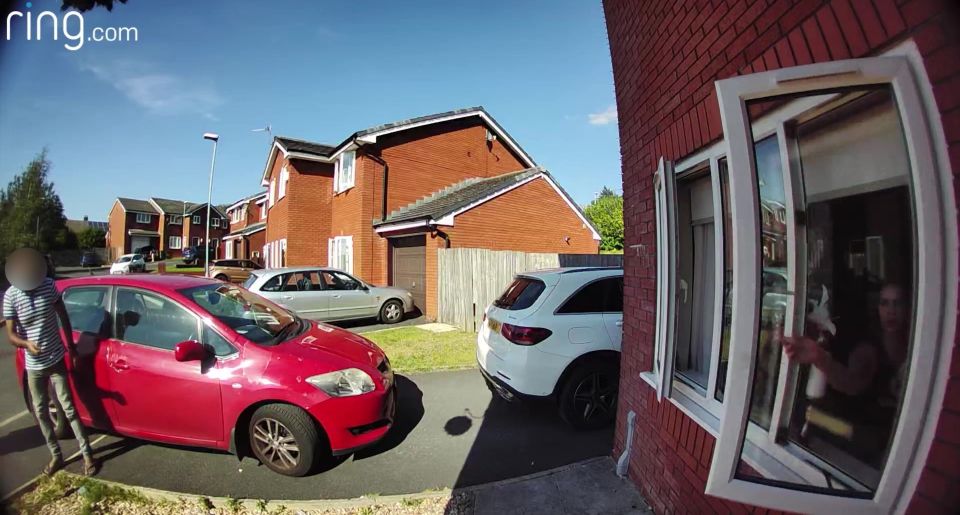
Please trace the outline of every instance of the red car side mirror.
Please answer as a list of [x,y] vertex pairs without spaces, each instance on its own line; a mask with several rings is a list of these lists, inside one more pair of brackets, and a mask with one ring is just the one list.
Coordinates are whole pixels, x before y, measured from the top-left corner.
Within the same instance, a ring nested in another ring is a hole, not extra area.
[[182,362],[198,360],[202,360],[206,358],[208,353],[204,346],[198,342],[193,340],[189,340],[177,343],[174,350],[175,354],[175,358],[178,362]]

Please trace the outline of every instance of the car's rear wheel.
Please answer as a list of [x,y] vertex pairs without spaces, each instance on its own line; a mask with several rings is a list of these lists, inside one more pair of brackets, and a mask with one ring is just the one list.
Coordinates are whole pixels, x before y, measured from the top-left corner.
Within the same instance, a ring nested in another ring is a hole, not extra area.
[[614,420],[616,413],[619,377],[619,364],[610,360],[591,360],[580,365],[569,375],[559,397],[559,412],[564,421],[578,429],[594,429],[606,426]]
[[390,324],[397,323],[402,321],[404,312],[402,303],[394,298],[384,303],[380,312],[380,319],[383,323]]
[[219,274],[215,276],[215,279],[226,282],[229,280],[228,276],[224,274]]
[[282,404],[270,404],[258,408],[251,417],[248,429],[250,448],[257,459],[273,471],[284,475],[296,477],[306,475],[311,469],[316,461],[320,438],[316,425],[307,413],[298,407]]
[[[55,436],[59,439],[66,439],[71,438],[73,434],[66,416],[60,408],[55,391],[52,384],[48,384],[49,406],[49,417],[54,429]],[[37,415],[34,409],[31,395],[25,384],[26,399],[29,411],[36,419]]]

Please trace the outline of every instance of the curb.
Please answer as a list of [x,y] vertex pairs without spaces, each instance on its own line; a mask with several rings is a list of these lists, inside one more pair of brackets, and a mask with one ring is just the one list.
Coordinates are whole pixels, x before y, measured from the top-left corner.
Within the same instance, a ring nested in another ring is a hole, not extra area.
[[[450,497],[454,495],[472,495],[478,491],[506,486],[556,474],[574,468],[599,461],[612,460],[609,456],[600,456],[555,468],[526,475],[483,484],[452,489],[448,488],[408,494],[373,495],[347,499],[312,500],[269,500],[267,505],[275,507],[281,505],[290,510],[318,511],[327,510],[359,508],[377,505],[393,505],[406,500],[431,499]],[[124,484],[94,477],[90,479],[109,485],[137,492],[148,498],[171,501],[175,502],[181,499],[195,502],[201,499],[207,499],[216,507],[226,507],[232,498],[172,492],[158,489]],[[237,498],[247,509],[255,509],[258,499]],[[86,477],[63,470],[61,473],[80,478]]]

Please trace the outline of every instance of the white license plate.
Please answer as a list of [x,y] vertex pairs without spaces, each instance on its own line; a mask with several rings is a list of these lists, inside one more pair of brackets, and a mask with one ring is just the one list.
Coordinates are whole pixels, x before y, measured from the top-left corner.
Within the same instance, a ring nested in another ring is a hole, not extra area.
[[495,320],[491,318],[488,318],[488,327],[490,328],[491,332],[498,333],[500,330],[501,326],[501,322]]

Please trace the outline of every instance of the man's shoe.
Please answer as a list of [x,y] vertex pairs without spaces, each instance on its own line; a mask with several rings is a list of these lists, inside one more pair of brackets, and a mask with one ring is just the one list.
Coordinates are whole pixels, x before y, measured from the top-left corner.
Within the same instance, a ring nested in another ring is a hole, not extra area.
[[54,474],[63,467],[64,463],[61,457],[54,457],[48,464],[44,469],[43,472],[45,475],[50,476]]

